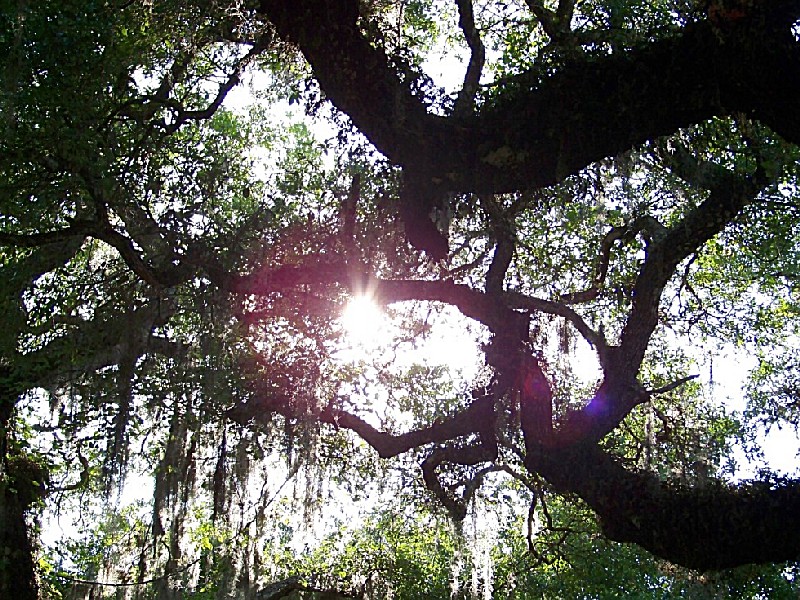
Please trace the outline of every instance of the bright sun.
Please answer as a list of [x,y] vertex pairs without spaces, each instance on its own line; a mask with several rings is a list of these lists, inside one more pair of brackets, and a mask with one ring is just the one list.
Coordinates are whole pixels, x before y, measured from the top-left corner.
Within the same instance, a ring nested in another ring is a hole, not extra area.
[[373,346],[379,343],[387,325],[387,317],[378,305],[369,297],[365,295],[358,295],[349,301],[341,317],[341,323],[347,334],[349,340],[353,345],[366,346]]
[[[399,318],[391,315],[367,293],[354,296],[347,304],[339,320],[345,334],[344,345],[339,349],[338,357],[345,362],[376,358],[389,359],[396,368],[406,368],[416,364],[444,365],[468,379],[474,377],[483,362],[477,340],[481,337],[465,318],[454,309],[446,309],[433,313],[423,311],[422,316],[426,324],[425,333],[409,344],[392,344],[403,331],[393,319]],[[417,310],[415,318],[422,317]]]

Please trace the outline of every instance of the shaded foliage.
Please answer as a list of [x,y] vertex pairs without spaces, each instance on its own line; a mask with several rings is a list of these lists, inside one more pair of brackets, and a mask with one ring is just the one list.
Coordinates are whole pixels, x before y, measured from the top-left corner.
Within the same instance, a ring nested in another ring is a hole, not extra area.
[[[742,444],[755,458],[761,430],[797,424],[798,120],[793,108],[800,94],[796,2],[449,1],[73,2],[18,2],[0,9],[0,109],[0,593],[28,598],[325,597],[577,597],[786,596],[795,593],[799,484],[764,470],[762,481],[739,482],[734,448]],[[715,392],[712,354],[733,348],[758,360],[745,389],[746,411],[723,405]],[[387,315],[372,342],[355,341],[341,316],[350,300],[365,295]],[[78,527],[49,549],[36,549],[38,518],[51,525],[59,515]],[[459,54],[462,73],[456,84],[431,78],[436,57]]]

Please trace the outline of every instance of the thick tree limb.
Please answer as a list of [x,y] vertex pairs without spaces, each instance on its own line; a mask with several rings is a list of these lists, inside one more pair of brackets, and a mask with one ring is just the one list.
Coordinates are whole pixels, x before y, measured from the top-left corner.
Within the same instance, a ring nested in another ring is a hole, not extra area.
[[[341,261],[330,262],[311,257],[307,263],[268,268],[244,275],[229,273],[220,267],[211,259],[198,257],[195,263],[206,271],[213,282],[225,290],[237,294],[266,296],[271,294],[290,292],[300,286],[311,285],[320,288],[331,287],[358,292],[369,290],[376,302],[386,304],[415,300],[447,303],[457,308],[462,314],[483,324],[493,331],[500,331],[521,314],[514,308],[524,308],[516,295],[514,306],[506,306],[505,301],[463,284],[457,284],[449,280],[392,280],[376,278],[361,267],[349,265]],[[555,304],[541,301],[541,306],[546,306],[549,312],[562,309]],[[579,318],[572,310],[564,306],[564,313]]]
[[288,264],[272,269],[263,269],[250,274],[242,275],[229,273],[216,266],[212,259],[200,261],[212,280],[225,290],[234,293],[248,295],[267,295],[281,291],[288,291],[305,284],[312,284],[322,287],[338,284],[347,287],[352,276],[359,279],[359,273],[353,273],[344,262],[316,262],[297,265]]
[[79,220],[73,221],[71,225],[63,229],[25,234],[17,234],[0,232],[0,245],[30,248],[65,242],[70,240],[74,241],[92,237],[103,241],[117,250],[122,258],[134,274],[147,284],[157,287],[172,287],[190,275],[186,266],[180,266],[162,270],[155,269],[147,264],[135,247],[132,239],[119,232],[109,224],[106,216],[101,221]]
[[[358,416],[333,405],[326,406],[316,417],[321,421],[341,428],[350,429],[376,450],[383,459],[393,457],[412,449],[432,443],[442,443],[472,434],[479,433],[487,422],[493,422],[493,397],[487,396],[473,401],[469,406],[449,417],[438,421],[427,427],[399,434],[393,434],[379,430]],[[307,418],[311,416],[300,411],[299,407],[288,398],[289,390],[278,393],[271,389],[258,391],[255,399],[245,404],[236,406],[228,412],[228,416],[235,421],[243,423],[264,418],[272,412],[291,418]]]
[[[793,107],[800,99],[800,49],[792,37],[791,26],[800,15],[800,1],[790,0],[751,3],[754,11],[724,35],[712,22],[690,23],[678,34],[624,53],[576,58],[557,73],[544,79],[531,70],[509,83],[467,123],[462,119],[435,116],[421,99],[414,95],[408,74],[398,74],[382,48],[371,43],[360,27],[357,0],[262,0],[260,10],[275,26],[280,36],[297,44],[310,64],[325,94],[388,159],[406,169],[401,210],[411,244],[437,259],[447,256],[447,242],[431,222],[430,214],[447,192],[501,193],[546,187],[600,159],[712,117],[746,111],[769,125],[790,141],[800,142],[800,117]],[[539,2],[528,3],[553,28],[572,12],[572,2],[561,2],[557,14],[544,10]]]
[[75,220],[67,227],[62,229],[43,232],[36,232],[25,234],[21,234],[6,232],[0,232],[0,245],[28,248],[38,247],[58,243],[79,239],[84,239],[90,235],[96,225],[96,221],[82,220]]
[[701,570],[720,569],[751,563],[780,562],[800,559],[800,539],[796,534],[800,526],[800,481],[785,481],[771,486],[766,483],[743,483],[736,486],[721,483],[692,487],[682,483],[659,480],[653,473],[628,471],[597,447],[583,446],[561,451],[527,455],[526,464],[529,469],[542,475],[561,492],[573,492],[583,498],[600,517],[605,534],[615,541],[635,543],[659,556],[681,565]]
[[471,403],[466,409],[424,428],[396,435],[379,431],[358,417],[342,410],[330,409],[323,412],[322,419],[355,432],[374,448],[382,458],[397,456],[411,449],[431,443],[441,443],[480,431],[484,423],[491,418],[493,410],[492,398],[482,398]]
[[800,141],[800,117],[792,108],[800,97],[800,53],[789,29],[800,14],[800,4],[795,0],[759,2],[753,14],[724,37],[708,22],[688,24],[680,33],[629,52],[576,60],[544,81],[531,71],[506,85],[495,101],[483,108],[469,124],[431,114],[394,70],[382,49],[370,43],[359,27],[357,2],[262,0],[261,10],[275,25],[280,35],[298,44],[326,94],[388,159],[427,177],[427,185],[452,191],[498,193],[548,186],[598,160],[711,117],[742,110],[762,120],[789,140]]
[[517,387],[520,395],[520,424],[524,438],[527,453],[538,452],[540,448],[554,445],[557,434],[553,428],[553,409],[552,405],[553,393],[550,385],[538,361],[528,353],[522,360]]

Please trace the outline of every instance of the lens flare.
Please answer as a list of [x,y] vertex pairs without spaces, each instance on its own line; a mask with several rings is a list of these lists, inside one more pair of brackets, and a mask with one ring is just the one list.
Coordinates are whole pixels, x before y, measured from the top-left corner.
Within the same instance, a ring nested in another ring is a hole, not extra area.
[[351,343],[363,346],[372,346],[378,344],[386,327],[386,316],[379,306],[369,297],[364,294],[353,298],[349,301],[341,317],[341,323]]

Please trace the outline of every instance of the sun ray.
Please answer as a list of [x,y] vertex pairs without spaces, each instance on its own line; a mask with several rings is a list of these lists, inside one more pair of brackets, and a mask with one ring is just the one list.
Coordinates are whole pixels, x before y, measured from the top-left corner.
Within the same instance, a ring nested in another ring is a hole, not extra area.
[[352,345],[364,347],[374,347],[380,344],[387,328],[387,318],[384,312],[369,295],[357,295],[350,300],[344,310],[340,320],[342,326],[347,335],[348,340]]

